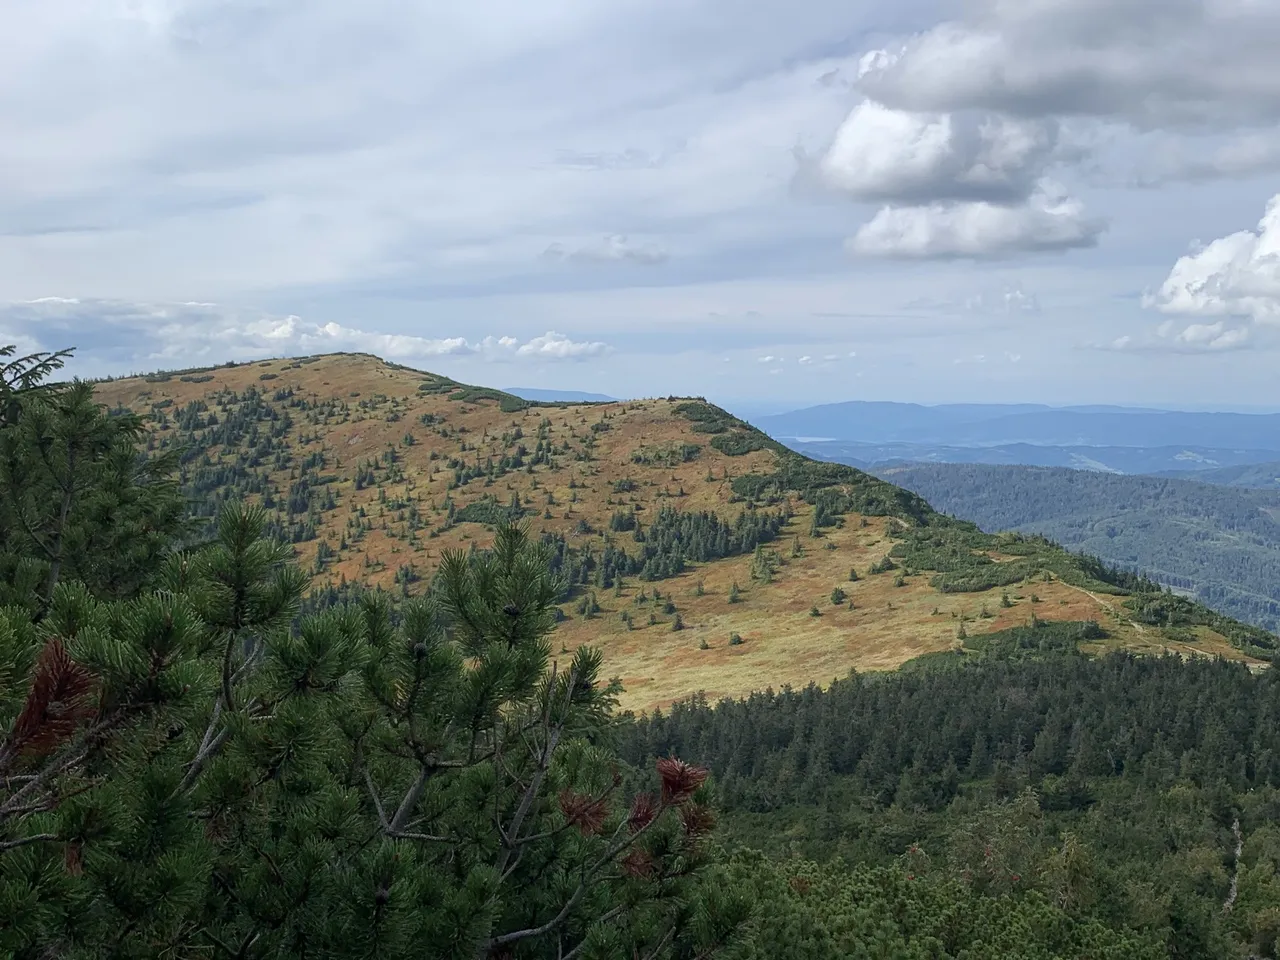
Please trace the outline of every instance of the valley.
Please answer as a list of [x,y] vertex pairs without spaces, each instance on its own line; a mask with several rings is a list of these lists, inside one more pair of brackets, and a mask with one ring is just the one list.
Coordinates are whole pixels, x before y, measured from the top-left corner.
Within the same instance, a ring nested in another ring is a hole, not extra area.
[[1273,631],[1280,627],[1280,586],[1274,572],[1280,568],[1280,496],[1275,491],[1209,484],[1179,477],[1122,476],[1059,468],[965,464],[906,464],[875,470],[876,474],[917,492],[942,511],[970,520],[989,530],[1013,530],[1044,535],[1072,549],[1095,555],[1113,564],[1142,572],[1227,614]]

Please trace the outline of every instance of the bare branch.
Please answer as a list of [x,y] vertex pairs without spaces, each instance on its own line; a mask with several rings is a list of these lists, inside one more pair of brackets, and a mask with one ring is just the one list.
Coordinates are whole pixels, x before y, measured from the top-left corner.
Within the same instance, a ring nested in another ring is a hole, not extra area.
[[58,839],[55,834],[48,833],[44,833],[21,838],[9,841],[0,841],[0,852],[23,846],[29,844],[39,842],[49,841]]

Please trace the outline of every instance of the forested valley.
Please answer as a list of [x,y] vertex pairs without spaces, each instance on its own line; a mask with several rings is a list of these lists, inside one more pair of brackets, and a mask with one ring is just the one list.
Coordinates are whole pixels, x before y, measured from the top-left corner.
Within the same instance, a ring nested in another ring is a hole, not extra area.
[[[1210,960],[1277,956],[1280,927],[1280,707],[1275,670],[1260,661],[1275,639],[1220,617],[1212,625],[1253,652],[1251,661],[1081,651],[1107,638],[1098,622],[1042,622],[958,638],[955,647],[880,673],[851,674],[826,688],[776,689],[714,703],[696,696],[643,716],[617,710],[618,688],[589,644],[554,657],[558,610],[577,582],[614,575],[668,577],[671,564],[753,553],[778,536],[789,489],[811,506],[815,539],[845,514],[893,503],[928,520],[923,500],[881,484],[855,498],[839,490],[826,467],[788,459],[775,473],[734,478],[747,518],[729,522],[695,511],[656,516],[625,553],[583,572],[582,556],[521,526],[523,504],[503,505],[485,549],[447,550],[421,591],[392,593],[349,584],[316,597],[287,528],[234,498],[192,503],[179,481],[182,450],[152,449],[141,417],[101,407],[90,384],[56,382],[62,356],[20,357],[8,347],[0,355],[0,954],[17,958],[210,957],[666,958],[932,960]],[[1064,557],[1037,541],[1007,541],[1002,563],[974,554],[984,534],[939,523],[886,543],[885,570],[932,569],[940,591],[1018,584],[1038,572],[1134,593],[1131,617],[1190,630],[1213,618],[1131,574]],[[730,425],[721,447],[756,450],[754,437]]]
[[1070,548],[1092,554],[1116,566],[1141,571],[1232,617],[1276,631],[1280,626],[1280,521],[1280,495],[1274,491],[1217,485],[1189,479],[1119,475],[1063,468],[970,464],[908,464],[876,472],[920,494],[937,509],[974,522],[985,530],[1015,530],[1044,535]]

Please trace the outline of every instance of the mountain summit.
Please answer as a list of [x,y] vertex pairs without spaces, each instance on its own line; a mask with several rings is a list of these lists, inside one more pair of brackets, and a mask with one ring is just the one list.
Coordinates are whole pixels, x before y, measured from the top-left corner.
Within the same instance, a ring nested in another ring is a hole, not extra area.
[[227,499],[250,499],[270,511],[274,533],[292,543],[324,596],[336,597],[356,581],[409,595],[423,590],[444,552],[486,547],[498,522],[518,518],[555,545],[556,563],[572,582],[555,638],[566,652],[585,641],[602,648],[606,672],[622,679],[624,706],[651,709],[703,690],[710,698],[783,685],[825,684],[851,670],[887,669],[929,652],[981,652],[983,635],[1012,628],[1068,623],[1086,650],[1113,646],[1259,660],[1272,656],[1277,638],[1031,536],[991,535],[936,512],[921,497],[851,467],[809,460],[703,399],[672,398],[606,403],[537,402],[362,355],[340,354],[168,372],[100,383],[100,399],[147,415],[153,447],[183,447],[183,483],[207,516]]

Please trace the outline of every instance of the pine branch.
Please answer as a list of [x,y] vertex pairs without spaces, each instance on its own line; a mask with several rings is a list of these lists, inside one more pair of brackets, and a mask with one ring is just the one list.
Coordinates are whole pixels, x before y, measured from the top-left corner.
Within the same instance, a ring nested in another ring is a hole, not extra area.
[[[543,716],[543,726],[545,737],[543,749],[535,772],[509,825],[505,830],[499,825],[499,829],[503,836],[503,850],[495,867],[500,876],[505,874],[512,855],[517,851],[507,838],[518,834],[529,811],[540,790],[564,729],[564,721],[553,728],[551,724],[551,706],[557,673],[557,665],[553,664]],[[574,674],[571,670],[567,687],[566,717],[574,683]]]
[[39,834],[8,841],[0,841],[0,852],[2,852],[29,844],[39,842],[49,841],[58,839],[56,834],[46,833],[44,834]]
[[532,937],[540,936],[553,930],[564,923],[590,887],[597,881],[600,871],[641,838],[658,822],[662,813],[676,804],[665,800],[660,803],[657,815],[630,835],[619,838],[629,824],[625,818],[612,835],[610,844],[603,854],[590,866],[584,870],[578,885],[557,915],[542,925],[515,931],[492,938],[481,944],[478,954],[478,960],[488,957],[494,948]]
[[364,769],[365,781],[370,795],[373,800],[378,816],[380,824],[384,831],[389,831],[390,826],[385,813],[385,810],[379,797],[370,773],[366,765]]
[[[585,937],[579,944],[567,953],[563,953],[558,947],[558,960],[571,960],[580,954],[587,945],[588,941]],[[601,924],[607,923],[625,911],[625,905],[619,905],[608,911],[597,918],[596,923]]]
[[214,704],[213,713],[195,757],[188,766],[187,771],[173,795],[175,797],[189,790],[194,784],[204,767],[225,741],[230,729],[226,727],[214,734],[222,712],[222,700],[217,700]]
[[0,821],[26,811],[26,801],[49,780],[58,774],[84,761],[90,753],[90,748],[86,747],[78,751],[69,751],[60,758],[50,763],[15,793],[6,799],[0,806]]
[[64,540],[68,521],[76,490],[75,473],[77,463],[78,443],[68,442],[66,473],[67,479],[63,487],[63,496],[59,511],[58,522],[51,546],[50,565],[44,592],[44,600],[46,604],[52,602],[53,593],[59,580],[63,559]]
[[650,952],[649,951],[642,960],[654,960],[667,943],[675,934],[676,928],[674,925],[669,927],[662,937]]
[[430,768],[424,766],[421,770],[417,779],[404,796],[388,826],[389,832],[393,834],[399,833],[412,813],[432,772]]

